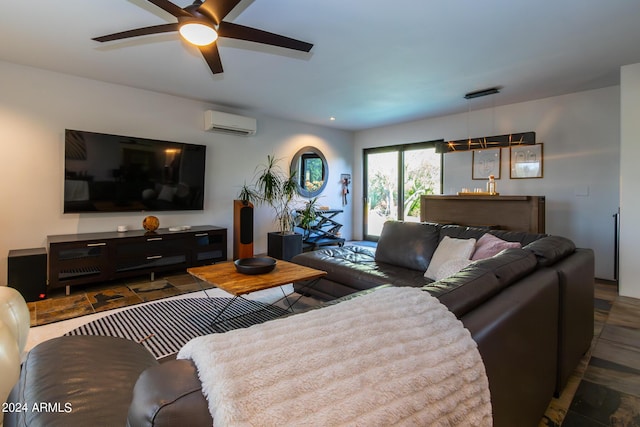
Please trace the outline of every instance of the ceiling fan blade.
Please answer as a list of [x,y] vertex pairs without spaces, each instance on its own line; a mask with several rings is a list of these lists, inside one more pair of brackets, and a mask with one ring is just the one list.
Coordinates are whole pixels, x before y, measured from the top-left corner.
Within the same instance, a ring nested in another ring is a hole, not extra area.
[[153,34],[169,32],[176,31],[178,30],[178,23],[173,23],[169,24],[164,24],[146,27],[120,32],[98,37],[91,39],[100,42],[105,42],[129,38]]
[[167,0],[146,0],[159,7],[172,15],[176,17],[192,16],[191,14],[178,6],[172,3]]
[[211,19],[217,24],[221,23],[224,18],[230,13],[241,0],[206,0],[197,10]]
[[299,51],[309,52],[313,46],[313,44],[261,30],[224,21],[220,23],[218,30],[218,36],[255,42],[263,44],[271,45]]
[[223,68],[218,48],[216,42],[206,46],[198,46],[198,47],[207,63],[213,74],[223,73]]

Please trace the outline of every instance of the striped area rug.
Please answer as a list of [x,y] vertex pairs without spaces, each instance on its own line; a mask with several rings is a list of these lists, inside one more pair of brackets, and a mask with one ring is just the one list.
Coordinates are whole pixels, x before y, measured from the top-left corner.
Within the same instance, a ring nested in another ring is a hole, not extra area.
[[238,299],[230,305],[213,328],[211,323],[218,313],[230,302],[230,298],[211,297],[213,298],[189,298],[161,301],[134,307],[98,319],[76,328],[64,335],[97,335],[121,337],[141,343],[158,359],[177,353],[183,345],[195,337],[249,326],[277,318],[288,312],[275,306],[265,310],[266,304],[258,302]]

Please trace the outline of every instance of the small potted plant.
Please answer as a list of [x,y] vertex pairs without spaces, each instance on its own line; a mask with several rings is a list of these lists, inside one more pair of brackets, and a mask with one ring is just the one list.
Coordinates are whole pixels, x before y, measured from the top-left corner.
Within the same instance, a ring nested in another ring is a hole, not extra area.
[[256,204],[260,199],[259,194],[251,187],[245,182],[241,188],[238,194],[237,198],[245,205],[247,205],[251,203]]
[[317,205],[318,197],[314,197],[306,202],[303,209],[297,210],[296,223],[297,226],[304,230],[304,240],[306,240],[310,237],[311,231],[317,220]]

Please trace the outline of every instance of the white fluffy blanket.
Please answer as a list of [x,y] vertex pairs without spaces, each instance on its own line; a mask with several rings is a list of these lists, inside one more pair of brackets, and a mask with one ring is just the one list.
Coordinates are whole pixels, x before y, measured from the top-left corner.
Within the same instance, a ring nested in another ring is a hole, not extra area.
[[469,333],[448,309],[426,292],[411,288],[387,288],[331,306],[222,334],[214,334],[193,339],[178,353],[178,358],[189,358],[195,361],[215,426],[487,426],[492,424],[490,397],[485,369],[475,343]]

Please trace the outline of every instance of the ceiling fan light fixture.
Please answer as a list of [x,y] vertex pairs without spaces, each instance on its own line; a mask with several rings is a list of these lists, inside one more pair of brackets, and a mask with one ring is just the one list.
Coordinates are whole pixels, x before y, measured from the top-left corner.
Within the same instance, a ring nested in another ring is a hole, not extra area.
[[176,18],[177,22],[168,23],[137,28],[93,38],[91,39],[101,43],[157,34],[178,32],[183,39],[190,44],[197,47],[212,73],[217,75],[224,72],[218,48],[215,42],[219,36],[234,39],[241,40],[303,52],[308,52],[313,48],[313,44],[254,28],[228,22],[223,20],[242,0],[193,0],[192,4],[183,8],[169,0],[147,0],[151,3]]
[[182,37],[190,43],[199,46],[204,46],[209,45],[217,40],[218,34],[216,30],[211,25],[200,20],[184,20],[179,27],[179,32]]

